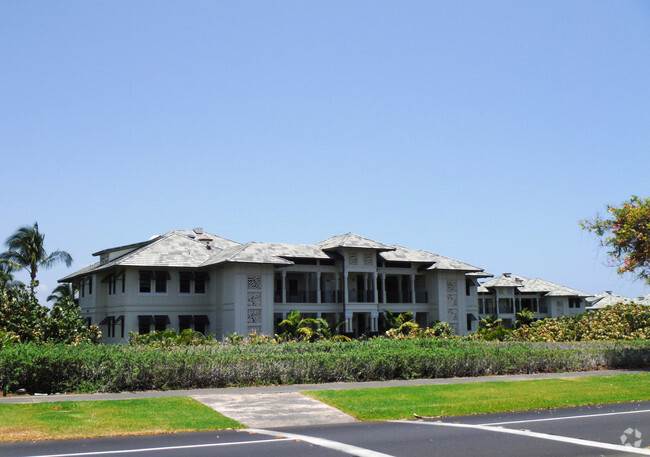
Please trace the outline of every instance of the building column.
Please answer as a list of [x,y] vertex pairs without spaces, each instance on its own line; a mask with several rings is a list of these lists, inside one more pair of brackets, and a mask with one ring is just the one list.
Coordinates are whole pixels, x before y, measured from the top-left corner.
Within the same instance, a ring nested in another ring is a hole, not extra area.
[[413,318],[412,316],[412,321],[413,323],[417,323],[417,313],[418,312],[414,311],[412,313]]
[[316,275],[317,275],[317,303],[320,304],[321,302],[321,273],[319,270]]
[[[353,330],[353,325],[352,321],[353,317],[353,313],[351,312],[346,312],[345,315],[345,332],[350,334]],[[347,294],[347,287],[345,293]]]
[[382,273],[382,301],[385,306],[387,302],[386,291],[386,274],[384,273]]
[[371,312],[371,332],[378,332],[378,314],[380,314],[376,311],[372,311],[374,312]]
[[[285,304],[286,304],[286,278],[287,272],[286,270],[282,270],[282,303]],[[283,319],[285,318],[283,314]]]
[[414,304],[416,303],[415,288],[415,275],[413,274],[410,275],[411,295],[411,303]]
[[[339,298],[340,286],[339,275],[337,271],[335,274],[335,292],[334,303],[338,303],[339,302]],[[337,323],[338,321],[338,316],[337,318]]]
[[[378,273],[374,271],[373,276],[373,289],[374,297],[373,303],[377,304],[378,302]],[[375,331],[377,330],[372,330]]]
[[310,301],[310,273],[305,273],[305,303],[309,303]]
[[348,304],[349,303],[348,286],[348,273],[349,272],[345,271],[343,276],[343,285],[344,303]]

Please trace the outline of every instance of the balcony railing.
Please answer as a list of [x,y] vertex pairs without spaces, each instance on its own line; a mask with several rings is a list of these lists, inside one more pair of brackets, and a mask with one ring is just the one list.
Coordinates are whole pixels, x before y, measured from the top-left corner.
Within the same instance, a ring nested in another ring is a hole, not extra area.
[[401,295],[398,291],[386,290],[387,303],[412,303],[410,291],[402,291]]
[[374,291],[348,291],[348,298],[349,302],[356,303],[373,303],[375,300],[374,295]]
[[340,291],[321,291],[321,302],[324,303],[342,303],[342,291],[338,290]]

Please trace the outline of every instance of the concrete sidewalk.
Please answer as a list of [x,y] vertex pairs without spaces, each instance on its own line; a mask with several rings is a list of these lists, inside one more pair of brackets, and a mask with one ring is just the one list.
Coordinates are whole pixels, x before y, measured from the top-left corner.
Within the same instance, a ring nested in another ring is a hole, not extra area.
[[0,403],[29,403],[59,401],[83,401],[129,399],[180,396],[190,396],[231,418],[250,427],[272,427],[356,422],[356,420],[340,411],[301,394],[300,391],[334,389],[373,388],[380,387],[452,384],[497,381],[512,381],[596,376],[650,372],[650,370],[609,370],[605,371],[575,372],[452,378],[336,383],[287,385],[255,387],[160,391],[85,394],[37,395],[29,395],[0,398]]

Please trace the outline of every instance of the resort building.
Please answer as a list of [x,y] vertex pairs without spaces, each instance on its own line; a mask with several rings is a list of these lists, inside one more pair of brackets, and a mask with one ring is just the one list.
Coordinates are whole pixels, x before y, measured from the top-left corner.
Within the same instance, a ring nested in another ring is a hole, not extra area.
[[604,308],[608,306],[613,306],[620,303],[627,304],[633,303],[645,306],[650,306],[650,294],[649,294],[635,298],[630,298],[614,293],[611,291],[607,291],[596,294],[595,296],[587,298],[588,303],[587,310],[595,310]]
[[489,316],[495,316],[503,320],[504,325],[511,326],[516,322],[516,314],[523,309],[533,310],[536,318],[552,318],[564,315],[574,315],[584,312],[589,303],[586,299],[592,295],[541,279],[532,279],[509,273],[504,273],[483,283],[478,289],[479,317],[483,318]]
[[[447,321],[458,335],[477,330],[479,315],[478,278],[492,277],[476,266],[428,252],[395,245],[390,246],[351,233],[333,237],[312,245],[249,242],[242,244],[196,229],[187,231],[176,230],[146,241],[102,250],[93,254],[99,261],[59,280],[79,284],[79,303],[86,322],[100,325],[106,343],[118,343],[128,341],[128,332],[144,333],[172,328],[178,331],[188,328],[222,338],[234,333],[245,335],[251,332],[274,335],[278,324],[290,312],[296,310],[306,317],[322,317],[334,325],[343,321],[342,332],[355,336],[379,332],[381,311],[388,309],[394,313],[412,312],[417,323],[424,327],[435,321]],[[508,292],[501,285],[483,287],[496,294],[493,303],[502,303]],[[515,310],[518,302],[513,301],[511,309],[504,305],[502,315]],[[546,305],[548,309],[556,310],[554,303]],[[546,301],[539,299],[539,310]],[[484,303],[484,310],[492,309]]]

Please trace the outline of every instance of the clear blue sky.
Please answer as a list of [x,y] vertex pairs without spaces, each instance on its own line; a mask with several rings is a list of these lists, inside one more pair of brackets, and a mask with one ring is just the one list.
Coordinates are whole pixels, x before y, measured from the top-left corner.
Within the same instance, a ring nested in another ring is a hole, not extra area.
[[641,282],[616,275],[594,237],[580,229],[578,222],[632,196],[650,196],[650,2],[644,1],[291,1],[24,1],[0,2],[0,144],[3,184],[0,235],[2,242],[20,226],[39,222],[48,250],[65,249],[76,259],[72,267],[40,272],[43,294],[52,290],[58,278],[95,261],[91,252],[147,239],[152,235],[196,226],[237,241],[311,243],[349,231],[387,243],[432,251],[479,266],[496,275],[506,271],[541,278],[592,293],[608,290],[633,297],[650,292]]

